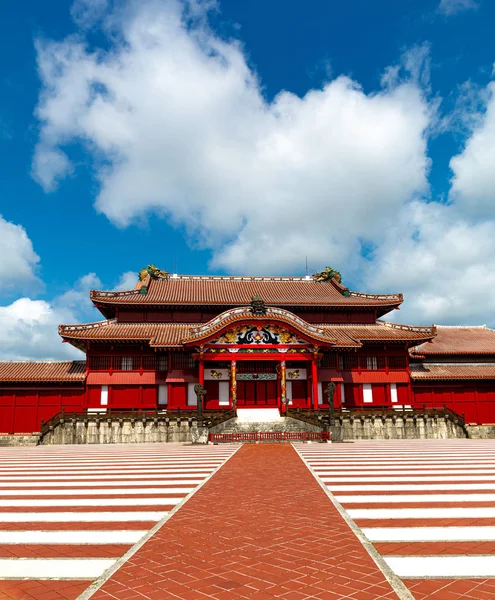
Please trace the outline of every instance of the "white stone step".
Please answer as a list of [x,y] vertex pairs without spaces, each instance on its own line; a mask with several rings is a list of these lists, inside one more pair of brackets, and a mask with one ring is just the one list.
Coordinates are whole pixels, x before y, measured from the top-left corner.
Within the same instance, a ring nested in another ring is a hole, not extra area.
[[278,421],[282,419],[278,408],[237,408],[237,416],[238,422],[260,423]]

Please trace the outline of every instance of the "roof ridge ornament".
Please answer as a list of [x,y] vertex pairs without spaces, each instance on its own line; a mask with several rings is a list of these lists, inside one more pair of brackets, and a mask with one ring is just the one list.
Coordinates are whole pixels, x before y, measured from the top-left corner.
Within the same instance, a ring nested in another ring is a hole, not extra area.
[[312,274],[313,279],[318,282],[325,282],[334,279],[337,283],[341,284],[342,277],[340,272],[328,266],[322,271]]
[[250,307],[250,312],[255,316],[265,316],[267,312],[267,308],[264,301],[259,295],[252,296]]
[[342,277],[340,272],[328,266],[322,271],[313,274],[312,277],[316,282],[328,282],[333,281],[335,285],[339,290],[343,296],[348,297],[351,295],[349,289],[342,284]]
[[148,275],[154,280],[159,279],[169,279],[169,274],[167,271],[158,269],[154,264],[151,264],[146,267],[140,270],[139,275],[139,281],[144,281]]

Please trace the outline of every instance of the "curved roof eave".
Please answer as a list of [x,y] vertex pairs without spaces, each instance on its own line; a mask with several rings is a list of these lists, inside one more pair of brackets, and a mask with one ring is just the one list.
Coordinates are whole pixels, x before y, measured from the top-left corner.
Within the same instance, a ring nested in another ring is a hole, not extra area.
[[224,329],[235,323],[259,321],[263,322],[270,321],[274,321],[286,324],[294,329],[309,341],[326,344],[330,346],[336,345],[337,340],[329,337],[325,329],[310,324],[305,321],[293,313],[284,309],[276,307],[266,307],[266,314],[260,315],[253,314],[250,306],[245,306],[227,310],[215,317],[206,323],[191,329],[191,335],[183,340],[183,345],[190,345],[207,340]]

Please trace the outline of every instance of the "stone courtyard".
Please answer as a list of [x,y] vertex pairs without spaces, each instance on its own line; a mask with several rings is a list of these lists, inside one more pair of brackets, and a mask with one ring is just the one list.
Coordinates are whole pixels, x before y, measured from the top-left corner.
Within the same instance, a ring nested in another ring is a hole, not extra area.
[[383,598],[453,600],[462,599],[481,600],[495,597],[495,442],[488,440],[457,440],[402,440],[334,444],[316,443],[185,446],[176,444],[57,446],[0,449],[0,600],[150,599],[219,600],[282,598],[286,600],[325,599],[375,600]]

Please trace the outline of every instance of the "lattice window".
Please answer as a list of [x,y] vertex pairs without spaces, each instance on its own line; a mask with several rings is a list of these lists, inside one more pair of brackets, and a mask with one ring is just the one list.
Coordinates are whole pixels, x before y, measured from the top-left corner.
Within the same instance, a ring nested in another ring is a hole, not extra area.
[[331,352],[324,352],[321,361],[320,366],[326,368],[330,368],[335,369],[337,365],[336,356],[336,354]]
[[133,357],[131,356],[124,356],[122,357],[121,358],[121,370],[126,371],[133,370]]
[[172,362],[173,368],[178,369],[194,369],[196,366],[196,361],[193,357],[192,354],[188,353],[177,352],[172,355]]
[[107,356],[89,356],[89,366],[90,370],[97,371],[109,371],[111,366],[111,357]]
[[166,371],[168,368],[168,356],[166,355],[160,355],[156,357],[157,359],[157,363],[156,367],[158,371]]
[[388,359],[389,368],[393,370],[397,370],[406,369],[407,367],[407,360],[405,356],[389,356]]
[[365,359],[365,368],[369,370],[377,370],[378,368],[378,364],[377,357],[375,356],[367,356],[369,357],[364,357]]
[[153,356],[143,356],[141,360],[142,369],[147,371],[151,371],[156,369],[157,361],[157,357]]
[[360,358],[360,365],[361,369],[368,370],[386,370],[386,358],[383,356],[364,356]]
[[353,355],[343,355],[345,356],[341,356],[341,368],[342,370],[346,370],[357,369],[358,367],[358,357]]

